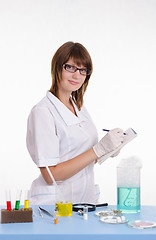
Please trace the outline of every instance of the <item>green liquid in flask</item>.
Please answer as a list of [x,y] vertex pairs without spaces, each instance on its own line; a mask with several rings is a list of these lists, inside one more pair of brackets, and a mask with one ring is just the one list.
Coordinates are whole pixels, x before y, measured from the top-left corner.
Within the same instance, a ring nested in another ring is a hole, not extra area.
[[135,213],[140,212],[140,187],[130,188],[118,187],[117,192],[117,209],[122,211],[124,213]]

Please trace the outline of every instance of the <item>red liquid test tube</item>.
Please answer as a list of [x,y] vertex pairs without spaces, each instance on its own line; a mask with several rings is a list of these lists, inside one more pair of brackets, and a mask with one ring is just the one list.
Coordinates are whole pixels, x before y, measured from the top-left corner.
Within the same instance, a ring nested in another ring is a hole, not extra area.
[[9,189],[7,192],[6,190],[6,198],[7,210],[11,211],[11,194]]
[[11,211],[11,201],[7,201],[7,210]]

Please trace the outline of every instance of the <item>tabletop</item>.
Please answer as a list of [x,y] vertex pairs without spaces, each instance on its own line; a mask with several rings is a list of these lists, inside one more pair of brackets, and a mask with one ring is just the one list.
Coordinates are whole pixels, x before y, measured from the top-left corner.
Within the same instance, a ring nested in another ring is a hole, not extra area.
[[[73,215],[68,217],[59,217],[58,224],[54,224],[53,218],[49,217],[44,214],[43,219],[40,215],[38,210],[38,206],[33,206],[33,223],[16,223],[0,224],[0,240],[7,240],[9,239],[14,240],[20,240],[18,239],[27,240],[36,240],[36,239],[40,240],[44,239],[45,240],[53,239],[58,240],[62,239],[63,240],[79,240],[77,239],[85,240],[89,239],[90,240],[101,240],[105,239],[110,240],[118,239],[123,240],[137,239],[138,240],[156,240],[156,228],[148,229],[137,229],[129,227],[128,224],[110,224],[104,223],[100,221],[98,216],[95,215],[95,211],[88,213],[88,220],[84,220],[77,212],[73,212]],[[141,212],[136,214],[123,214],[129,220],[145,220],[152,221],[156,222],[156,206],[141,206]],[[96,211],[99,211],[111,209],[116,209],[116,206],[109,206],[105,207],[97,208]],[[52,213],[54,209],[53,206],[40,206]]]

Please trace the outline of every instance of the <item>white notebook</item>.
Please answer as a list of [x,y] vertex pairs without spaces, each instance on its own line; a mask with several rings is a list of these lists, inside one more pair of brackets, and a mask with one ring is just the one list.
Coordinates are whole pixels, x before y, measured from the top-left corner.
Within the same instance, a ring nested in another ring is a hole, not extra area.
[[126,134],[124,138],[124,142],[117,148],[113,151],[112,151],[105,155],[99,158],[98,159],[98,163],[101,164],[108,158],[115,154],[117,152],[127,144],[134,139],[137,135],[137,133],[131,128],[130,128],[126,130],[125,133]]

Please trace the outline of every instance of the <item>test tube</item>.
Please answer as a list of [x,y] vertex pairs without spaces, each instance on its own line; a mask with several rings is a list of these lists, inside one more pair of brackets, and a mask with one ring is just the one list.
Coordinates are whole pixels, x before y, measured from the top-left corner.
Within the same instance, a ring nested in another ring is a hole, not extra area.
[[88,206],[85,205],[83,208],[83,216],[84,220],[88,220]]
[[25,193],[25,198],[24,205],[24,209],[28,209],[29,207],[29,203],[28,194],[28,190],[26,190]]
[[7,210],[11,211],[11,194],[10,190],[7,190],[6,193],[6,198]]
[[18,190],[16,196],[15,210],[19,210],[20,203],[22,190]]
[[59,209],[55,208],[54,215],[54,224],[58,224],[58,210]]

